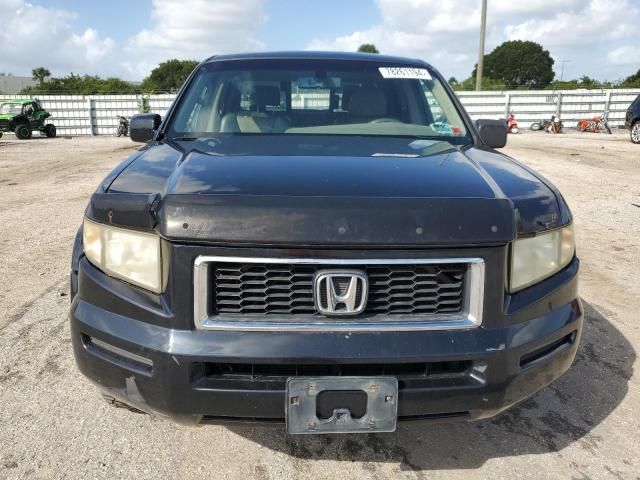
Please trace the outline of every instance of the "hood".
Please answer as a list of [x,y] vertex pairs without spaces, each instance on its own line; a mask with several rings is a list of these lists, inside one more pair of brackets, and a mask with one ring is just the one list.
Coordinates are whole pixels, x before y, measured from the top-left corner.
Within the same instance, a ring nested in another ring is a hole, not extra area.
[[[118,201],[109,220],[118,224],[118,212],[126,202],[140,202],[141,206],[123,208],[128,211],[145,211],[143,205],[156,198],[156,229],[169,239],[230,243],[267,244],[467,245],[508,243],[515,237],[519,214],[511,198],[505,194],[502,186],[518,182],[535,184],[517,200],[526,202],[530,211],[535,203],[557,204],[554,193],[532,174],[495,152],[463,150],[439,143],[417,153],[375,151],[367,155],[224,155],[207,153],[193,149],[184,151],[169,144],[160,144],[147,149],[112,175],[105,194],[99,194],[91,204],[95,218]],[[493,177],[488,167],[500,172],[500,161],[513,166],[510,174],[503,165],[503,176]],[[131,224],[133,218],[129,214],[121,224]]]

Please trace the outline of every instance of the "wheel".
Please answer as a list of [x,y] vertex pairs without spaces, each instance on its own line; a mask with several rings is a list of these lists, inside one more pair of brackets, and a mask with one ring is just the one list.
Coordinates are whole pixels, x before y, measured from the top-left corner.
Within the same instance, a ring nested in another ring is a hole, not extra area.
[[640,144],[640,120],[637,120],[633,125],[630,132],[630,138],[632,142],[636,144]]
[[541,123],[539,122],[535,122],[530,125],[530,129],[534,131],[539,131],[541,128]]
[[120,137],[125,134],[124,129],[122,126],[119,126],[117,130],[116,135],[118,137]]
[[30,126],[26,124],[22,123],[15,127],[15,134],[17,138],[22,140],[31,138],[32,134],[32,132]]
[[519,129],[518,127],[514,127],[511,129],[511,133],[513,134],[517,134],[519,133]]
[[44,128],[44,132],[46,136],[47,137],[51,138],[56,137],[56,127],[52,124],[47,124]]

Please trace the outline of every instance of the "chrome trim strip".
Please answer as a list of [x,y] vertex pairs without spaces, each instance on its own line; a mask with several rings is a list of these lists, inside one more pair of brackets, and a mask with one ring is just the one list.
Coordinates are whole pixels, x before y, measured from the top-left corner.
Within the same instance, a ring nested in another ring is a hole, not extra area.
[[[482,258],[472,257],[450,258],[415,258],[367,259],[281,258],[198,256],[194,263],[194,321],[196,329],[200,330],[273,332],[290,331],[319,332],[345,331],[349,332],[368,331],[400,331],[466,329],[476,328],[482,324],[484,293],[485,263]],[[251,316],[247,316],[247,321],[225,321],[209,315],[210,286],[209,277],[209,267],[210,263],[256,263],[279,264],[334,265],[375,265],[386,264],[399,265],[468,263],[464,296],[464,307],[460,314],[413,316],[413,320],[400,317],[381,317],[387,319],[378,321],[372,317],[348,321],[335,320],[324,317],[314,317],[310,322],[280,322],[251,320]]]
[[93,337],[90,337],[90,344],[119,356],[139,363],[149,367],[153,367],[153,361],[150,359],[128,351]]

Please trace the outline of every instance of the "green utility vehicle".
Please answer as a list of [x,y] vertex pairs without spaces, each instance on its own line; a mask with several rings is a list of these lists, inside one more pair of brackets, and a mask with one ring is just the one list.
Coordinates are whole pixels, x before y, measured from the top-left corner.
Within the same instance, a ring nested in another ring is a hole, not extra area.
[[42,107],[38,100],[24,99],[13,99],[9,100],[0,100],[0,138],[4,132],[14,132],[18,139],[30,139],[33,131],[38,131],[43,133],[48,137],[56,137],[56,127],[51,123],[45,121],[52,115],[44,109]]

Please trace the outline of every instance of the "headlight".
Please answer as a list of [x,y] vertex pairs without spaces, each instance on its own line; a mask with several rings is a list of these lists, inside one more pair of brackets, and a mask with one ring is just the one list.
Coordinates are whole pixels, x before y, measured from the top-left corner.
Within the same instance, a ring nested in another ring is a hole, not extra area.
[[512,246],[510,288],[512,292],[519,290],[534,284],[556,273],[568,265],[574,256],[575,248],[573,226],[570,225],[564,228],[537,235],[534,237],[515,240]]
[[94,222],[85,218],[83,226],[83,244],[85,254],[90,262],[108,274],[157,293],[161,293],[163,284],[160,236],[154,234],[110,226]]

